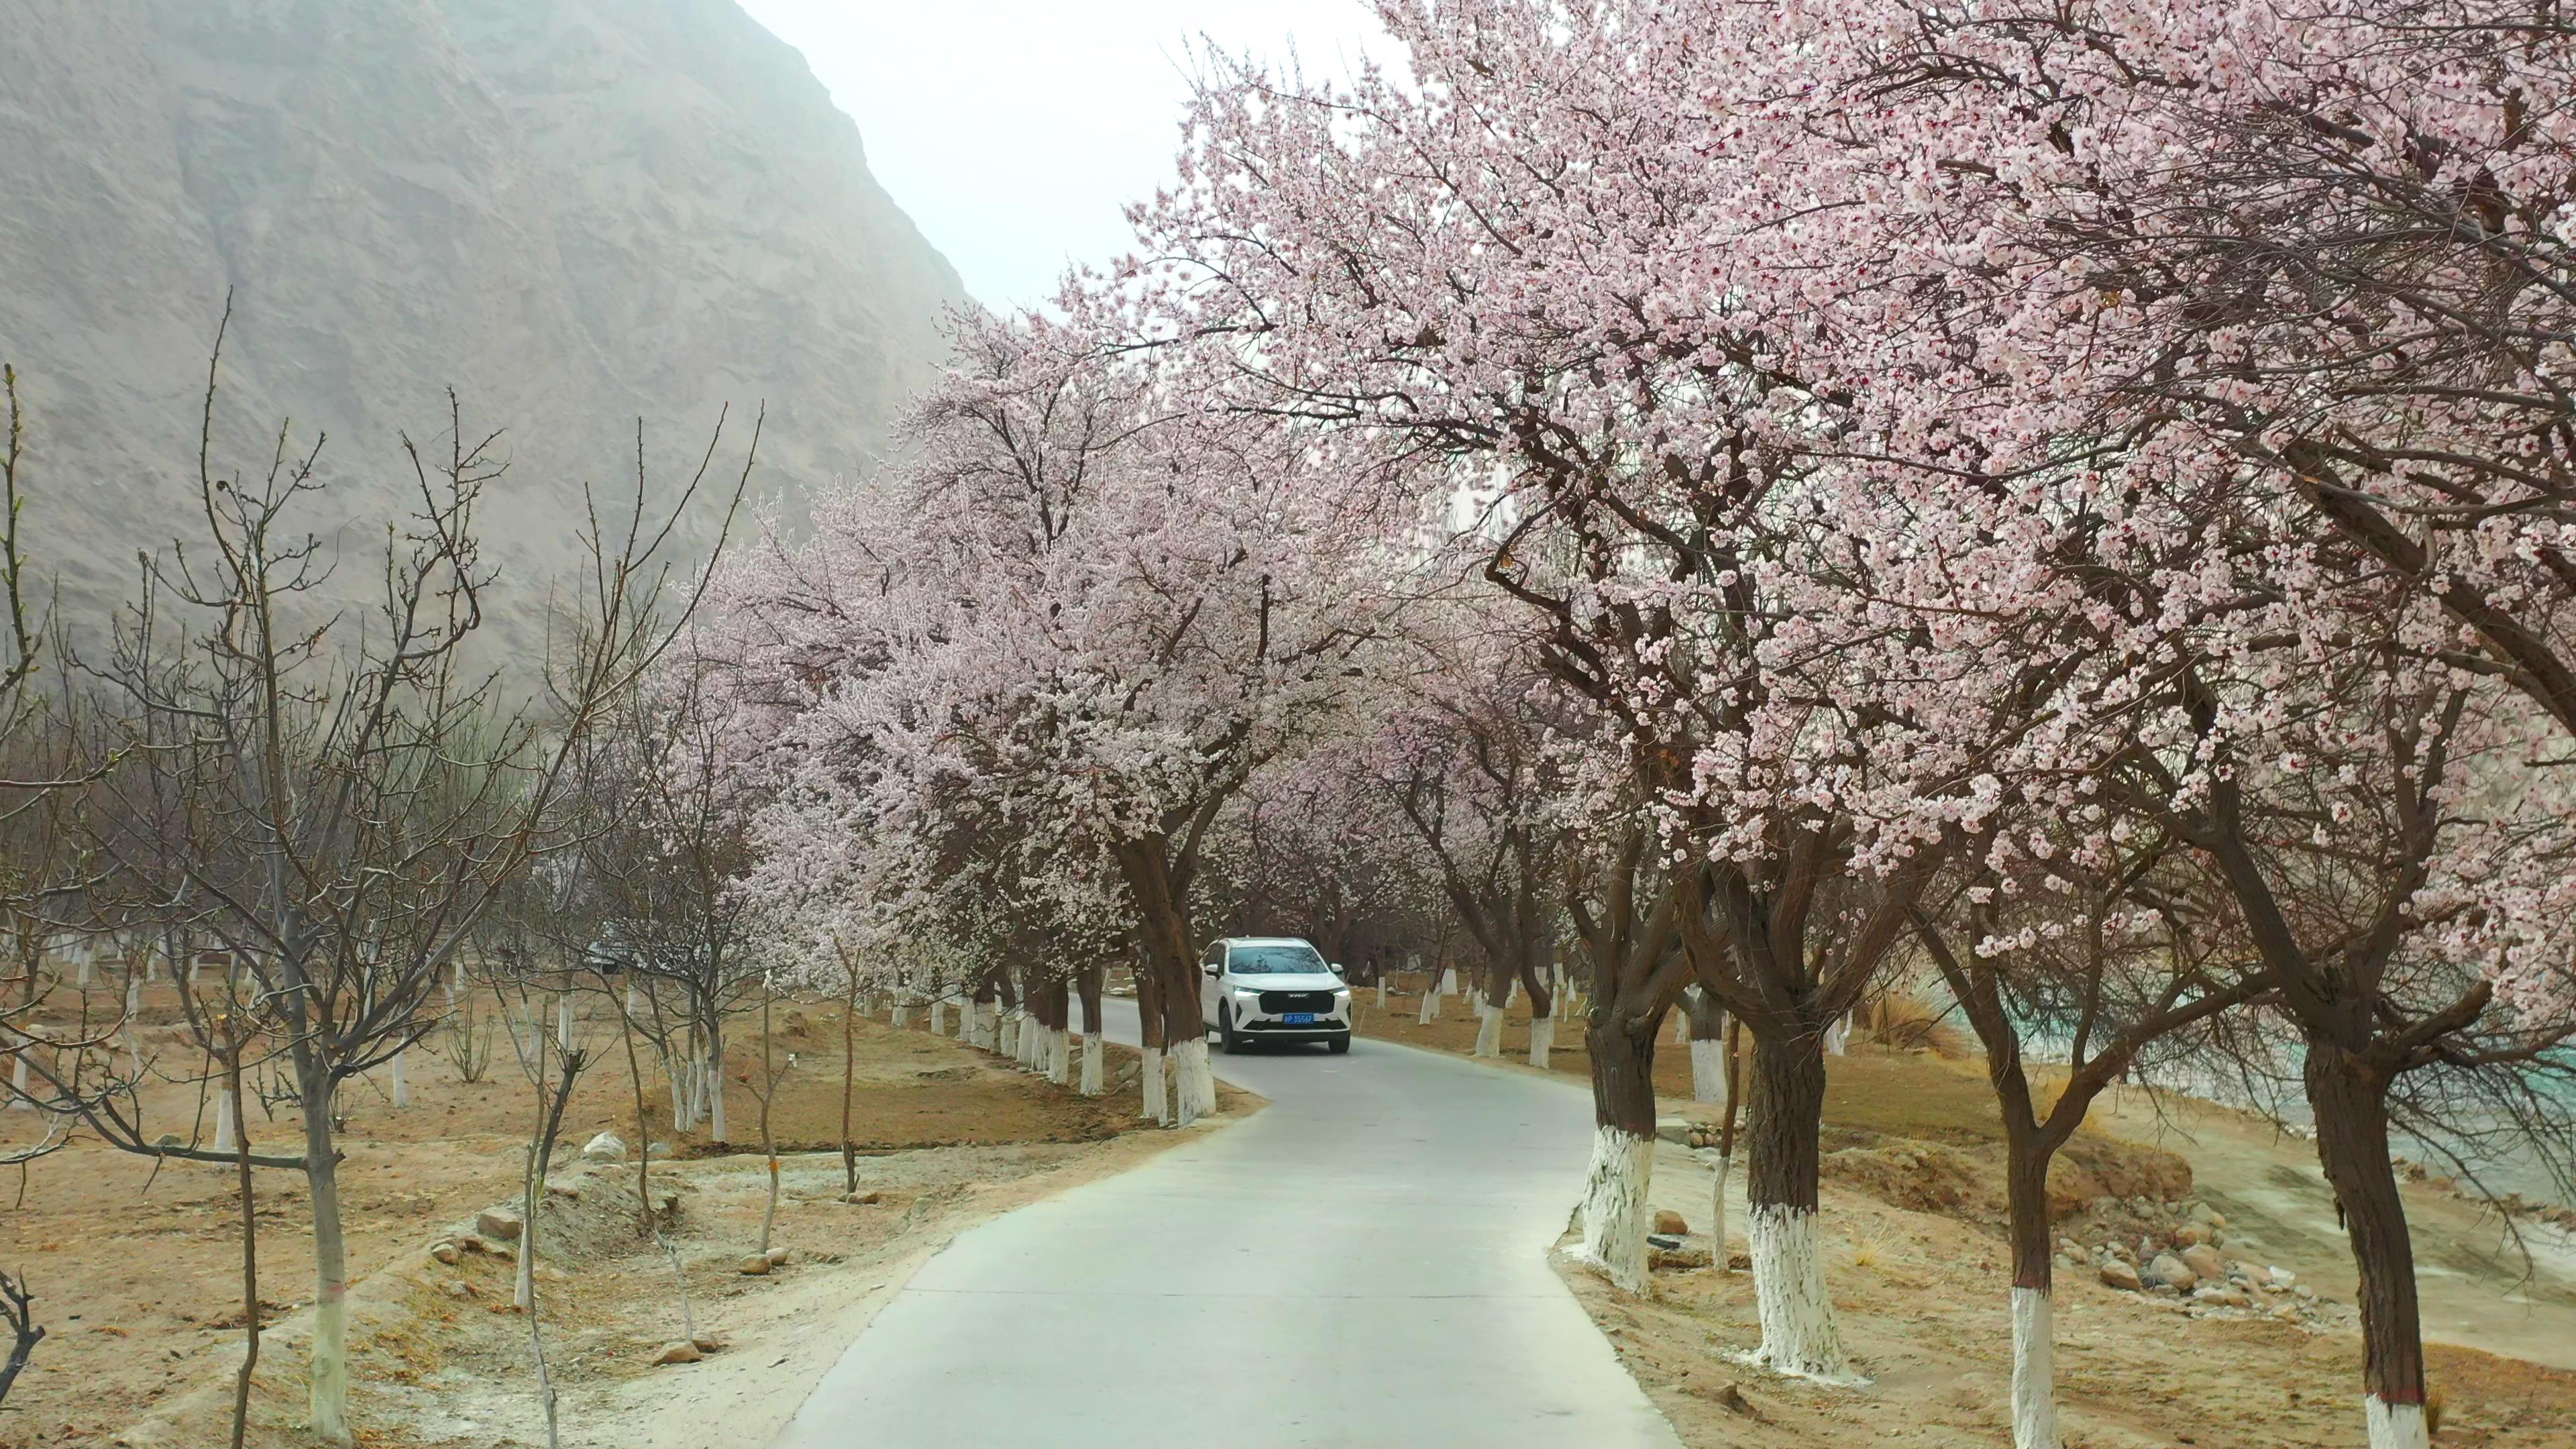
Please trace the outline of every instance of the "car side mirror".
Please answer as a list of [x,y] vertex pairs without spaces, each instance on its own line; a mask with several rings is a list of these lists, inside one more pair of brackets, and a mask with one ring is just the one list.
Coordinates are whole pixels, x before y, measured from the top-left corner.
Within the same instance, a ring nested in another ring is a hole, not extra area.
[[1343,977],[1347,975],[1344,966],[1339,963],[1328,963],[1330,971],[1338,977]]
[[1211,963],[1202,963],[1203,974],[1210,977],[1219,976],[1221,968],[1217,964]]

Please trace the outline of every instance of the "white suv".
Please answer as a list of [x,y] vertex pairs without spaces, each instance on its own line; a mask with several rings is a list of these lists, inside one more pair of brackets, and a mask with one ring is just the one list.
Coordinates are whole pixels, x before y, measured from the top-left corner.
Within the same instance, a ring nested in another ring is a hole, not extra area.
[[1246,937],[1220,939],[1211,944],[1202,958],[1202,1021],[1215,1032],[1219,1049],[1231,1053],[1258,1041],[1305,1042],[1324,1041],[1334,1054],[1350,1050],[1352,994],[1337,968],[1328,964],[1308,941],[1297,938]]

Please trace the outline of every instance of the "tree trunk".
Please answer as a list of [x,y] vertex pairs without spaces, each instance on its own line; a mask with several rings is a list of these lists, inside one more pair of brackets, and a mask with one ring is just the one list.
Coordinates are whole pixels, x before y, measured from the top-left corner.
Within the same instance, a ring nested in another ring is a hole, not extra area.
[[1102,995],[1104,968],[1097,963],[1083,970],[1079,980],[1079,998],[1082,1009],[1082,1060],[1079,1082],[1079,1092],[1086,1097],[1101,1095],[1103,1089]]
[[1168,1095],[1165,1085],[1164,1047],[1164,1020],[1161,1008],[1162,991],[1158,975],[1148,962],[1138,970],[1136,978],[1138,998],[1142,1063],[1140,1072],[1141,1116],[1161,1125],[1169,1125]]
[[353,1437],[347,1411],[349,1372],[347,1340],[348,1322],[346,1250],[340,1212],[333,1124],[334,1088],[313,1046],[298,1044],[300,1090],[304,1118],[305,1164],[313,1219],[316,1289],[309,1373],[309,1426],[313,1435],[330,1443],[350,1443]]
[[1117,853],[1138,916],[1145,961],[1160,982],[1165,1068],[1174,1077],[1175,1115],[1183,1126],[1216,1109],[1214,1079],[1207,1057],[1205,1029],[1200,1010],[1199,971],[1182,900],[1176,891],[1161,836],[1121,843]]
[[1723,1106],[1727,1099],[1724,1041],[1726,1015],[1712,994],[1696,987],[1684,990],[1683,1006],[1689,1032],[1688,1037],[1694,1102]]
[[2011,1385],[2014,1449],[2058,1449],[2053,1380],[2053,1226],[2045,1180],[2055,1144],[2034,1128],[2006,1114],[2009,1233],[2012,1270],[2011,1307],[2014,1358]]
[[[236,1133],[234,1150],[241,1223],[245,1354],[235,1385],[231,1449],[243,1449],[253,1374],[259,1358],[262,1326],[258,1283],[255,1202],[251,1155],[246,1133]],[[236,1038],[225,1061],[225,1099],[230,1115],[237,1121],[241,1115],[242,1093],[240,1067],[241,1043]]]
[[406,1065],[406,1050],[397,1050],[390,1060],[391,1092],[392,1105],[398,1109],[410,1106],[410,1089]]
[[2424,1412],[2425,1370],[2410,1233],[2389,1152],[2386,1095],[2390,1077],[2358,1056],[2312,1037],[2306,1044],[2305,1085],[2315,1122],[2320,1161],[2343,1217],[2359,1278],[2358,1298],[2364,1343],[2365,1410],[2370,1449],[2425,1449],[2430,1437]]
[[1652,1078],[1655,1036],[1661,1013],[1641,1021],[1621,1021],[1612,1010],[1597,1010],[1585,1036],[1591,1057],[1597,1133],[1582,1206],[1583,1256],[1623,1291],[1643,1294],[1647,1285],[1646,1236],[1651,1220],[1647,1199],[1650,1190],[1656,1107]]
[[1763,1341],[1754,1359],[1785,1375],[1844,1381],[1853,1377],[1826,1286],[1817,1213],[1821,1111],[1826,1078],[1817,1034],[1794,1029],[1755,1033],[1749,1108],[1748,1235]]
[[721,1019],[712,1015],[707,1025],[707,1055],[703,1088],[711,1138],[717,1142],[730,1142],[726,1100],[726,1081],[725,1058]]

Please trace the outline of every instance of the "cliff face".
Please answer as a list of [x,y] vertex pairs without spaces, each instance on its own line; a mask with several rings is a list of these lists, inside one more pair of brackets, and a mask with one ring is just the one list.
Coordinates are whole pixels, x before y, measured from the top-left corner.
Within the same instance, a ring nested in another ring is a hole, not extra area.
[[217,317],[233,295],[215,428],[221,462],[255,472],[288,419],[300,444],[327,432],[324,473],[333,486],[310,524],[373,539],[410,487],[400,438],[444,446],[451,385],[474,432],[501,430],[510,471],[488,492],[482,530],[505,575],[507,633],[528,643],[545,579],[575,559],[581,484],[630,485],[638,417],[656,474],[685,476],[727,402],[736,444],[763,403],[769,411],[754,491],[773,497],[860,467],[882,447],[902,398],[932,374],[943,310],[963,296],[956,276],[869,176],[858,135],[794,52],[723,0],[0,0],[0,32],[12,36],[13,86],[0,101],[0,355],[16,365],[30,414],[29,518],[40,560],[59,572],[75,619],[125,591],[135,549],[165,544],[193,505],[198,403]]

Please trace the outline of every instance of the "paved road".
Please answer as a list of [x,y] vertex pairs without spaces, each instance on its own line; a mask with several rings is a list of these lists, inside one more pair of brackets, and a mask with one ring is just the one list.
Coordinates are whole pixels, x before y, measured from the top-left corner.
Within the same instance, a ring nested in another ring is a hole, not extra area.
[[[1271,1100],[1255,1117],[1170,1150],[1135,1170],[1080,1187],[965,1233],[899,1293],[819,1384],[775,1449],[1028,1449],[1315,1446],[1677,1449],[1677,1441],[1544,1260],[1576,1194],[1591,1135],[1588,1099],[1579,1089],[1365,1039],[1340,1058],[1312,1046],[1218,1059],[1220,1075]],[[1113,1000],[1112,1035],[1133,1041],[1133,1005]]]

